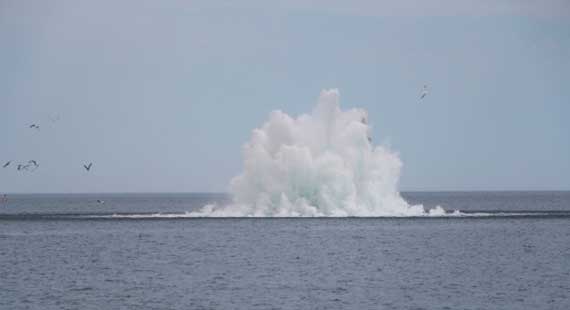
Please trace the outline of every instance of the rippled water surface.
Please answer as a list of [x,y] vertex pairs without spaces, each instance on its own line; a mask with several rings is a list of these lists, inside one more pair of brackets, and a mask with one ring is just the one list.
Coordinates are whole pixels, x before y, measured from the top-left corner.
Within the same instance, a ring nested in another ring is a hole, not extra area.
[[[43,195],[9,196],[0,211],[0,309],[570,309],[570,192],[516,192],[496,193],[480,192],[476,193],[403,193],[410,202],[471,212],[488,212],[491,216],[463,218],[439,218],[221,219],[89,217],[93,215],[134,214],[175,214],[193,210],[207,203],[228,201],[225,195],[199,194],[123,195]],[[499,213],[514,216],[492,216]]]

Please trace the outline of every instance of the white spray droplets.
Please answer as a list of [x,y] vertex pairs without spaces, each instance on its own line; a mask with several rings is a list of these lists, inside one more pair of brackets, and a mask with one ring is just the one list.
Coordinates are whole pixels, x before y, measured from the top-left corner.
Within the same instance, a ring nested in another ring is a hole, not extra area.
[[[400,195],[397,189],[402,164],[397,154],[385,147],[371,145],[367,112],[361,109],[341,110],[339,106],[339,94],[337,89],[322,91],[316,107],[311,115],[304,115],[294,118],[280,111],[272,111],[267,122],[260,128],[253,130],[250,141],[243,146],[244,171],[231,181],[232,204],[224,206],[205,206],[193,216],[225,216],[232,217],[253,216],[260,217],[333,216],[417,216],[428,215],[421,206],[410,206]],[[445,211],[438,209],[437,214]]]

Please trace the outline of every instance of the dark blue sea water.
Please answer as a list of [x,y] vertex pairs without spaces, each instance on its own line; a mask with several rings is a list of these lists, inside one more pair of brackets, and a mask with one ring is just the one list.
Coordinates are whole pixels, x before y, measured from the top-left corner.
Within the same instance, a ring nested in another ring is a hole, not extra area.
[[176,214],[194,210],[208,203],[228,201],[228,196],[219,194],[11,195],[0,206],[0,309],[570,309],[570,192],[419,192],[402,194],[410,203],[456,209],[469,213],[486,213],[482,216],[435,218],[358,218],[208,219],[144,217],[140,218],[115,218],[113,214],[123,215],[164,213]]

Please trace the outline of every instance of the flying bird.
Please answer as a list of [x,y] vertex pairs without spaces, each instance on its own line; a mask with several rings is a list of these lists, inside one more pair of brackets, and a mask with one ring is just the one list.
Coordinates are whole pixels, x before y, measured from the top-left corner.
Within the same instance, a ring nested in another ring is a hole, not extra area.
[[424,86],[421,93],[420,98],[420,100],[424,98],[429,93],[428,88],[427,84],[426,86],[425,84]]
[[[31,171],[35,171],[39,166],[38,163],[34,160],[29,160],[27,164],[27,165],[22,166],[27,170]],[[29,170],[28,167],[29,169],[31,165],[33,165],[33,169]]]
[[30,129],[34,129],[38,130],[40,129],[39,125],[35,124],[31,124],[29,127]]
[[[39,166],[35,160],[31,160],[26,164],[18,164],[17,166],[17,170],[20,171],[24,170],[29,171],[35,171]],[[30,166],[32,166],[33,164],[33,169],[30,170]]]
[[90,171],[91,167],[92,167],[92,163],[89,163],[89,165],[83,165],[83,167],[87,170],[85,171]]
[[11,161],[6,162],[3,166],[3,168],[4,168],[8,167],[11,163]]

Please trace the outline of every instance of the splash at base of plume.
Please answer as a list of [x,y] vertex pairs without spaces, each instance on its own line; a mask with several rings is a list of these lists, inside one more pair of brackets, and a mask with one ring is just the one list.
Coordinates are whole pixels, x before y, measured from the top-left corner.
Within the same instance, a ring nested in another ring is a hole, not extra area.
[[397,154],[385,147],[372,145],[367,112],[361,109],[341,110],[339,106],[339,92],[335,89],[322,91],[313,113],[294,118],[280,111],[272,112],[267,122],[260,128],[254,130],[250,141],[243,146],[244,171],[231,181],[232,204],[224,206],[209,205],[191,214],[196,216],[247,217],[290,217],[315,216],[319,217],[370,216],[416,216],[445,214],[445,210],[439,207],[426,212],[422,205],[409,205],[400,195],[397,189],[402,164]]

